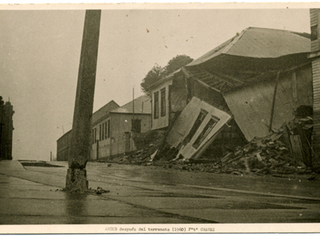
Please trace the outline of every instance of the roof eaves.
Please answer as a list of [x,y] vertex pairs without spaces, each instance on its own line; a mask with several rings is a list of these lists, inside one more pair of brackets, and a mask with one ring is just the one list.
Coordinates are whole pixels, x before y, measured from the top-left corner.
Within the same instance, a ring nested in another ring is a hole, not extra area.
[[[149,89],[155,88],[156,87],[162,84],[163,83],[164,83],[171,80],[177,72],[178,71],[176,71],[172,73],[163,78],[162,78],[151,85],[150,84]],[[180,69],[179,70],[180,72]]]

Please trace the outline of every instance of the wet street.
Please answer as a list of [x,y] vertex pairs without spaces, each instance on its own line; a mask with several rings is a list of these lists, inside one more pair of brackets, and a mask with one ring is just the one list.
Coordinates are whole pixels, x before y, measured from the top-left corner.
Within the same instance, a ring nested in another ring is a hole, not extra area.
[[318,180],[311,181],[302,175],[280,178],[265,176],[247,176],[205,173],[184,172],[152,166],[141,166],[98,163],[88,163],[87,168],[89,187],[93,189],[99,187],[111,191],[100,195],[94,194],[71,194],[60,190],[65,187],[65,179],[67,168],[67,163],[61,162],[54,162],[50,163],[61,167],[49,167],[23,166],[17,161],[0,161],[0,224],[140,224],[187,223],[200,224],[222,223],[320,223],[320,193]]

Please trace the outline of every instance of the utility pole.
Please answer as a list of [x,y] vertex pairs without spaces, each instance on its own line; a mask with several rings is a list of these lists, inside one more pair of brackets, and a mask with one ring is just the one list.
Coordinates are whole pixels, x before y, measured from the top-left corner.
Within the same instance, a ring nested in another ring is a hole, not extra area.
[[86,10],[82,43],[78,77],[77,88],[74,112],[73,121],[71,142],[70,155],[68,163],[69,168],[67,172],[66,181],[66,190],[73,192],[82,192],[88,190],[88,184],[86,170],[86,166],[90,153],[90,144],[91,118],[93,109],[94,93],[96,73],[98,51],[100,24],[101,10]]

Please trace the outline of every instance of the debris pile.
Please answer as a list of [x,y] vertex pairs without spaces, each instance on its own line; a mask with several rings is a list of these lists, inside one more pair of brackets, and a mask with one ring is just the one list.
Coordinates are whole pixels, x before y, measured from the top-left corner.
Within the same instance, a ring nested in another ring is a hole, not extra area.
[[165,154],[155,159],[158,152],[159,146],[152,143],[144,146],[145,148],[130,153],[119,158],[117,163],[141,165],[148,166],[152,165],[184,171],[218,173],[223,173],[239,175],[248,174],[263,175],[270,174],[274,176],[279,177],[285,174],[309,174],[315,171],[312,165],[312,152],[311,139],[313,124],[312,117],[304,115],[296,118],[288,123],[284,123],[280,129],[272,134],[261,139],[255,139],[244,146],[234,148],[222,158],[214,159],[186,159],[182,156],[176,157],[176,152],[166,148]]
[[[302,161],[291,156],[290,150],[283,142],[278,139],[273,141],[274,135],[257,142],[252,142],[241,148],[237,148],[236,151],[228,154],[223,158],[221,160],[221,168],[220,172],[224,173],[243,174],[247,174],[254,173],[259,175],[264,174],[281,174],[306,173],[307,169],[306,165]],[[276,137],[277,138],[281,136],[279,133]]]
[[134,134],[133,138],[135,145],[138,150],[133,151],[114,158],[113,157],[112,162],[123,164],[148,165],[146,166],[152,165],[154,159],[156,155],[160,145],[162,144],[165,132],[166,131],[160,130],[152,130],[144,133]]
[[237,147],[220,159],[177,159],[177,158],[167,161],[159,161],[153,164],[158,165],[168,168],[197,172],[201,172],[224,173],[240,175],[245,174],[257,174],[255,175],[271,174],[274,176],[280,176],[284,174],[308,174],[312,172],[312,153],[311,138],[313,123],[312,117],[304,115],[296,118],[288,123],[284,123],[280,130],[262,139],[256,139],[242,147]]
[[111,190],[106,190],[98,186],[97,189],[90,189],[92,188],[89,189],[90,191],[96,193],[94,194],[100,195],[104,193],[109,193],[110,191]]
[[144,165],[148,166],[153,164],[153,160],[157,152],[157,148],[155,145],[151,144],[150,144],[148,148],[145,148],[140,150],[134,151],[130,153],[123,156],[124,157],[119,158],[118,163],[123,164],[127,164]]
[[200,160],[190,159],[176,159],[158,164],[164,167],[197,172],[203,172],[224,173],[240,175],[243,174],[257,174],[255,175],[271,174],[275,176],[279,176],[285,174],[308,174],[312,172],[312,156],[311,137],[313,122],[311,116],[303,117],[299,117],[288,123],[284,123],[280,130],[262,139],[256,139],[242,147],[237,147],[222,158],[220,159],[204,159]]

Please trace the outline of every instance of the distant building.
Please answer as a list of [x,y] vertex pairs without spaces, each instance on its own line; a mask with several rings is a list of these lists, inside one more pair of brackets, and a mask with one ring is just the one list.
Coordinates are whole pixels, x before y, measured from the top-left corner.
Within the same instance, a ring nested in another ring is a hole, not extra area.
[[[72,129],[66,133],[57,140],[57,161],[67,161],[69,160],[70,148],[71,143]],[[92,115],[92,120],[91,118],[92,125],[104,118],[104,116],[108,114],[110,111],[115,109],[119,107],[119,105],[112,100],[108,103],[102,107]]]
[[[137,148],[134,139],[134,137],[151,129],[151,107],[150,98],[147,96],[141,96],[126,104],[121,107],[113,101],[110,102],[101,108],[92,115],[91,126],[92,126],[91,135],[91,143],[90,160],[96,160],[108,158],[121,154],[136,150]],[[71,141],[71,130],[57,140],[57,161],[68,161]]]
[[141,96],[128,103],[123,106],[111,111],[98,121],[94,122],[92,126],[92,146],[90,159],[95,160],[102,159],[137,150],[137,147],[134,141],[135,136],[148,131],[151,129],[151,110],[149,97],[145,96]]
[[57,140],[57,161],[68,161],[70,152],[71,138],[72,134],[72,130],[70,130],[62,136]]
[[12,150],[13,130],[14,130],[13,125],[13,120],[12,118],[14,113],[13,108],[13,107],[9,101],[7,101],[4,105],[4,103],[1,96],[0,97],[0,159],[5,160],[12,160]]

